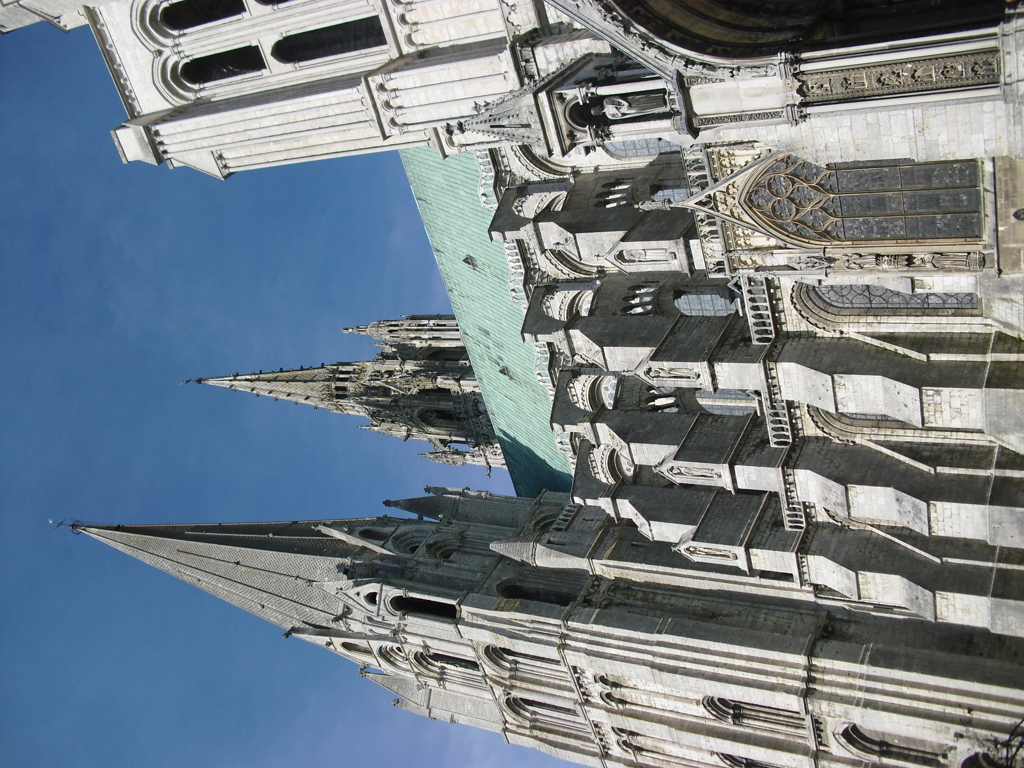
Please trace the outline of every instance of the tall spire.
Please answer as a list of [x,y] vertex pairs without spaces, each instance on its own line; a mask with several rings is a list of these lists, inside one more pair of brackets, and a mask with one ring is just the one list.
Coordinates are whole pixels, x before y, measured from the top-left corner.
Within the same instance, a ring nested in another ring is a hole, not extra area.
[[401,320],[379,322],[346,330],[385,339],[375,359],[314,367],[195,379],[197,383],[302,403],[334,412],[362,416],[371,422],[365,428],[387,435],[429,441],[433,450],[425,456],[435,461],[455,465],[506,466],[453,315],[409,316]]
[[[185,525],[95,526],[77,524],[73,528],[286,629],[335,626],[338,613],[338,600],[315,585],[340,579],[339,564],[351,558],[359,548],[322,532],[316,527],[330,521]],[[363,522],[376,523],[376,517]],[[362,522],[347,520],[347,524]]]
[[345,410],[336,403],[333,390],[333,385],[339,374],[338,369],[342,364],[313,368],[272,372],[266,373],[236,374],[228,376],[195,379],[195,383],[215,386],[302,403],[338,410]]

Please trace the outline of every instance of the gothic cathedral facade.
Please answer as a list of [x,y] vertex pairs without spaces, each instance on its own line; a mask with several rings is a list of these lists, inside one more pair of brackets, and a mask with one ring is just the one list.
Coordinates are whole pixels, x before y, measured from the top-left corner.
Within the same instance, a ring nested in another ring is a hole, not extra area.
[[[488,221],[476,254],[435,249],[460,319],[414,317],[362,329],[383,343],[375,361],[201,380],[206,383],[364,416],[378,432],[430,441],[435,460],[523,469],[511,456],[516,429],[537,428],[571,476],[571,486],[513,497],[436,487],[424,498],[388,502],[401,516],[208,526],[74,526],[352,661],[409,711],[501,732],[506,739],[588,765],[653,768],[996,767],[993,749],[1024,715],[1024,19],[1016,2],[943,0],[290,0],[15,0],[0,7],[0,31],[43,20],[64,28],[90,24],[128,113],[112,135],[124,161],[186,166],[223,179],[239,170],[400,148],[431,236],[436,218],[469,219],[430,179],[471,163],[475,213]],[[521,368],[496,373],[546,393],[544,418],[509,413],[478,333],[484,311],[534,354]],[[500,286],[475,303],[455,297],[479,284],[484,251],[500,258]]]

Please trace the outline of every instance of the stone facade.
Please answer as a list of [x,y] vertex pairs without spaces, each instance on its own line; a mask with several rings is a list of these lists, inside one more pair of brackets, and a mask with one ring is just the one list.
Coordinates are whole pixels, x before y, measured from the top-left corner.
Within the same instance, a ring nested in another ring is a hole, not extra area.
[[436,487],[428,497],[385,503],[417,516],[301,522],[175,526],[77,527],[93,537],[279,625],[289,635],[321,646],[359,664],[365,678],[394,692],[396,705],[423,716],[499,731],[507,740],[590,766],[694,767],[939,766],[971,765],[1014,726],[1024,705],[1019,662],[1024,640],[969,628],[985,622],[970,598],[946,592],[940,610],[959,613],[960,625],[936,624],[910,610],[863,611],[804,585],[797,561],[831,569],[834,583],[859,579],[861,594],[894,595],[920,606],[922,590],[897,575],[857,576],[828,558],[854,552],[865,568],[910,558],[897,544],[852,527],[820,548],[809,535],[786,529],[780,504],[759,495],[694,488],[669,527],[698,529],[693,548],[746,544],[757,554],[745,573],[734,561],[688,555],[623,518],[552,492],[531,499]]
[[[550,423],[574,475],[571,493],[517,499],[449,489],[391,505],[417,516],[234,526],[77,527],[356,662],[412,712],[500,731],[508,738],[584,764],[753,768],[884,765],[980,768],[1021,716],[1024,627],[1024,138],[1024,17],[1013,2],[830,3],[723,0],[551,0],[547,3],[488,0],[307,0],[265,5],[255,0],[116,0],[95,6],[17,0],[0,11],[5,30],[41,17],[63,26],[90,23],[129,113],[114,135],[124,159],[189,166],[214,175],[323,157],[431,145],[444,156],[471,150],[481,166],[477,192],[508,267],[507,293],[538,384],[551,395]],[[495,439],[454,324],[435,318],[428,339],[413,338],[413,319],[372,327],[386,347],[376,361],[204,381],[367,416],[379,432],[429,439],[439,460],[497,462]],[[494,262],[459,253],[466,286]],[[517,376],[492,353],[494,376]],[[464,288],[448,270],[449,291]]]
[[454,316],[409,316],[397,321],[380,321],[345,331],[364,334],[376,339],[382,349],[373,360],[315,367],[196,379],[199,383],[262,395],[368,419],[371,423],[361,428],[392,436],[429,442],[434,450],[422,455],[436,462],[455,465],[506,466]]

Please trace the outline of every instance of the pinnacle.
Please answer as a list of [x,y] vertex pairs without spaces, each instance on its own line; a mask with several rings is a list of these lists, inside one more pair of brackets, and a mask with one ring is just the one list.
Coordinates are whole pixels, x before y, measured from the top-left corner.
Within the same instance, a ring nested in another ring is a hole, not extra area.
[[457,508],[458,501],[456,498],[440,496],[429,496],[406,499],[394,500],[385,500],[383,505],[394,508],[401,509],[412,514],[433,519],[440,520],[449,512]]

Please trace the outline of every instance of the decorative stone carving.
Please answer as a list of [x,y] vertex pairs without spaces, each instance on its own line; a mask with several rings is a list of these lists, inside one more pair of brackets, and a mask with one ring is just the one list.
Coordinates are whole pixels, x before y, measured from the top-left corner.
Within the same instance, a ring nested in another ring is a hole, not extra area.
[[730,114],[703,116],[696,117],[697,126],[702,127],[747,122],[753,122],[784,119],[786,117],[784,110],[773,110],[769,111]]
[[838,69],[819,72],[797,74],[804,103],[818,103],[853,100],[907,93],[923,92],[995,84],[1000,80],[999,51],[995,49],[956,56],[941,57],[867,67]]
[[701,379],[701,373],[697,370],[687,367],[674,367],[667,365],[653,365],[647,367],[644,372],[644,376],[651,380],[677,380],[697,382]]
[[838,266],[843,269],[852,270],[908,270],[917,269],[959,271],[980,271],[985,266],[985,256],[979,252],[958,252],[952,253],[877,254],[867,253],[854,253],[843,256]]
[[698,479],[721,479],[722,475],[721,471],[708,467],[696,467],[676,464],[668,466],[664,472],[671,477],[677,479],[681,482]]

